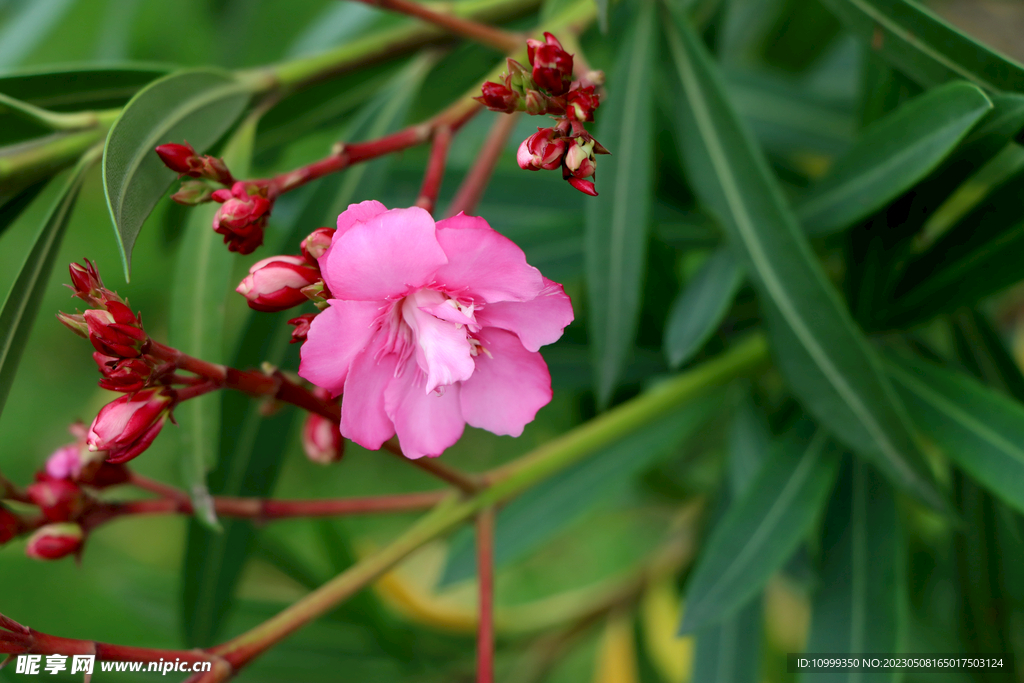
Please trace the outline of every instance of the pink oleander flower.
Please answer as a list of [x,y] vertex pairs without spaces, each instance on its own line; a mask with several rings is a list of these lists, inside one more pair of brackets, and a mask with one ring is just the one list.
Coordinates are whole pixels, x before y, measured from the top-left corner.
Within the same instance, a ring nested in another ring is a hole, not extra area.
[[150,389],[133,394],[121,396],[102,408],[93,422],[87,435],[87,444],[91,451],[108,451],[107,461],[113,463],[123,463],[142,453],[156,438],[169,414],[173,404],[173,397],[156,389]]
[[573,318],[571,303],[560,285],[544,278],[537,269],[528,265],[521,248],[494,230],[482,219],[461,214],[435,223],[430,214],[419,208],[388,210],[376,200],[350,206],[340,217],[331,246],[318,262],[332,297],[327,308],[312,321],[301,354],[300,375],[334,395],[343,394],[340,434],[367,448],[377,449],[396,433],[406,457],[437,456],[460,438],[466,424],[503,435],[517,436],[551,398],[550,375],[538,349],[557,340]]
[[320,280],[320,274],[316,268],[311,266],[303,256],[279,255],[261,260],[250,267],[249,272],[235,290],[247,299],[249,307],[257,311],[274,312],[288,309],[308,301],[306,295],[300,290]]

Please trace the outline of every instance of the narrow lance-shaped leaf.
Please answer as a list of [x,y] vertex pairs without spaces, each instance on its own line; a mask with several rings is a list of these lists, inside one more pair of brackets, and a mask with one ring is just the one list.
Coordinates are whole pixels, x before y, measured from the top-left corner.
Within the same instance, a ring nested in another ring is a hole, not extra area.
[[[168,142],[190,142],[200,153],[220,138],[239,117],[250,98],[252,86],[217,70],[191,70],[171,74],[152,83],[134,96],[110,130],[105,147],[103,165],[104,187],[127,277],[129,272],[131,251],[143,223],[176,175],[165,167],[154,151],[158,145]],[[238,169],[231,169],[237,176],[245,177]]]
[[879,360],[826,276],[788,209],[763,157],[726,98],[720,75],[684,17],[674,10],[666,28],[676,79],[683,86],[677,121],[682,154],[694,192],[721,219],[757,287],[779,365],[791,387],[810,412],[847,445],[875,461],[892,480],[938,509],[945,507],[907,425],[904,408],[882,372]]
[[825,431],[820,429],[808,437],[809,425],[802,422],[792,433],[780,440],[745,493],[730,507],[705,544],[688,584],[681,632],[691,632],[720,622],[732,615],[762,589],[773,573],[783,566],[820,513],[834,480],[838,461]]
[[672,367],[679,367],[701,348],[720,325],[743,281],[743,271],[728,245],[714,252],[682,290],[672,305],[665,331],[664,349]]
[[812,234],[827,234],[851,225],[885,206],[930,173],[959,143],[993,106],[981,90],[970,84],[956,82],[932,90],[910,101],[865,129],[851,149],[838,159],[826,175],[803,196],[796,207],[796,213],[806,231]]
[[[674,411],[640,431],[605,446],[586,459],[545,481],[515,499],[499,511],[495,526],[495,564],[501,566],[521,558],[601,503],[619,496],[634,482],[637,475],[659,459],[672,452],[702,425],[721,402],[720,397],[713,397]],[[475,546],[472,533],[465,531],[455,536],[452,542],[442,586],[473,576],[476,570]]]
[[[178,254],[173,283],[170,317],[170,343],[177,349],[206,361],[224,363],[224,315],[226,298],[233,288],[230,279],[234,256],[223,243],[221,236],[212,230],[212,219],[218,205],[211,203],[194,208],[189,218]],[[217,445],[220,432],[220,397],[214,393],[188,400],[176,409],[175,414],[179,423],[180,449],[185,480],[189,486],[198,519],[211,526],[218,525],[206,485],[206,474],[217,460]],[[251,116],[232,136],[224,151],[224,160],[242,176],[247,172],[258,119]]]
[[57,254],[77,197],[88,171],[99,159],[98,147],[83,156],[68,178],[55,181],[63,183],[63,187],[46,217],[17,277],[8,293],[0,310],[0,412],[1,414],[15,377],[20,359],[42,300]]
[[905,398],[910,415],[921,431],[926,434],[961,468],[998,497],[1020,512],[1024,512],[1024,489],[1019,485],[1024,478],[1024,406],[1014,400],[988,388],[968,376],[939,368],[925,361],[900,355],[889,358],[887,368],[896,386]]
[[[702,628],[695,634],[696,642],[691,680],[703,683],[757,683],[760,671],[760,660],[763,625],[762,593],[758,592],[736,612],[719,623]],[[771,437],[748,395],[739,405],[730,428],[728,450],[729,474],[728,478],[729,490],[727,497],[734,504],[749,491],[768,456]]]
[[823,0],[826,5],[856,34],[877,53],[923,86],[932,86],[956,79],[966,80],[989,91],[1021,92],[1024,88],[1024,67],[1015,61],[974,40],[917,3],[907,0]]
[[642,0],[635,22],[621,48],[608,80],[609,96],[598,111],[597,138],[613,155],[598,157],[600,195],[588,201],[586,220],[586,259],[590,328],[598,401],[603,407],[608,404],[633,345],[639,319],[646,254],[648,223],[652,195],[654,73],[656,54],[654,1]]
[[[822,565],[819,589],[814,598],[811,628],[806,650],[810,654],[818,653],[859,655],[865,653],[896,653],[900,651],[901,638],[905,624],[905,573],[900,522],[892,487],[868,465],[857,459],[847,458],[843,473],[827,512],[822,543]],[[897,681],[902,676],[896,671],[873,671],[859,674],[820,672],[802,677],[806,682],[845,683],[852,679],[874,683]]]

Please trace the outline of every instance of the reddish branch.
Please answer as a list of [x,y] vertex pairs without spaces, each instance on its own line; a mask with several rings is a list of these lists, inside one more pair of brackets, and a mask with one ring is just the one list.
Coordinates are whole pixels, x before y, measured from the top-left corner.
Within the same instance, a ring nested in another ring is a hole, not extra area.
[[482,197],[501,154],[519,118],[519,111],[510,115],[498,115],[478,156],[447,210],[447,215],[452,216],[461,212],[472,213]]
[[433,213],[445,170],[448,150],[452,136],[450,126],[441,126],[437,131],[434,137],[431,152],[420,193],[415,205]]
[[494,675],[494,507],[486,507],[478,514],[476,525],[477,561],[479,590],[479,612],[477,642],[477,683],[493,683]]
[[491,26],[449,14],[437,12],[423,5],[407,0],[357,0],[369,5],[375,6],[417,18],[438,26],[454,34],[462,36],[479,43],[490,46],[504,53],[512,52],[519,48],[524,41],[521,37]]

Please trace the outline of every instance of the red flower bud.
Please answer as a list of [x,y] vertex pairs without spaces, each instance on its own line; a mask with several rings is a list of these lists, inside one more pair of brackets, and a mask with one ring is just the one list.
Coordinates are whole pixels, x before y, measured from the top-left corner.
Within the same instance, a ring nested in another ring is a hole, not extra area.
[[85,258],[85,265],[74,262],[70,264],[69,269],[71,280],[71,287],[75,296],[91,304],[105,299],[106,290],[101,280],[95,264]]
[[20,519],[6,508],[0,505],[0,545],[5,544],[17,536],[18,536],[21,530],[21,523]]
[[291,338],[290,343],[300,343],[305,341],[312,321],[317,315],[314,313],[308,313],[289,320],[287,323],[295,326]]
[[304,256],[313,264],[317,263],[318,259],[324,255],[331,244],[332,238],[336,231],[334,228],[322,227],[315,230],[301,242],[300,247]]
[[[211,195],[214,200],[222,203],[213,220],[213,230],[222,236],[230,251],[245,254],[251,253],[262,244],[264,229],[273,204],[262,194],[249,194],[249,185],[243,182],[236,182],[229,193],[225,190],[217,190]],[[260,188],[252,188],[259,192]]]
[[520,98],[519,94],[505,84],[501,84],[488,81],[483,84],[481,96],[474,98],[493,111],[508,113],[512,113],[518,110]]
[[153,369],[144,358],[136,358],[124,359],[108,356],[99,352],[93,352],[93,358],[104,378],[98,383],[100,387],[111,391],[132,392],[142,389],[147,385],[153,373]]
[[567,92],[572,80],[573,64],[573,56],[566,52],[556,38],[549,33],[545,33],[546,43],[541,43],[535,40],[528,41],[528,49],[529,59],[532,66],[532,78],[537,85],[554,95],[561,95]]
[[569,118],[573,120],[582,122],[587,121],[593,121],[594,110],[599,106],[600,101],[595,92],[594,86],[586,86],[588,87],[577,88],[569,92],[566,97],[566,112]]
[[193,147],[186,142],[185,144],[168,143],[158,146],[155,150],[165,165],[174,172],[196,177],[200,175],[198,168],[201,164]]
[[344,442],[337,424],[319,415],[312,413],[307,416],[302,433],[302,444],[305,453],[310,460],[316,463],[326,465],[341,459],[344,452]]
[[107,460],[112,463],[126,462],[142,453],[153,441],[160,431],[174,404],[172,396],[152,389],[120,397],[102,408],[92,423],[87,438],[88,448],[93,451],[108,451]]
[[250,307],[256,310],[268,312],[276,312],[299,305],[307,300],[301,289],[320,280],[319,269],[310,266],[303,257],[279,255],[259,261],[250,268],[249,273],[235,290],[246,298]]
[[82,469],[81,446],[77,443],[64,446],[55,451],[47,460],[45,467],[46,475],[53,479],[59,480],[64,479],[73,480],[77,478]]
[[560,166],[566,147],[566,140],[559,136],[556,130],[552,128],[540,129],[522,142],[517,153],[517,162],[523,170],[554,170]]
[[594,196],[598,196],[594,183],[591,181],[573,177],[569,177],[567,180],[571,186],[587,195]]
[[68,521],[74,519],[83,509],[85,505],[85,498],[80,488],[74,483],[66,479],[48,479],[31,484],[26,491],[31,502],[39,507],[44,515],[49,521],[56,522]]
[[148,344],[149,339],[137,318],[126,305],[118,301],[107,301],[106,310],[88,310],[83,315],[89,331],[89,338],[96,350],[105,355],[117,358],[135,358],[140,356]]
[[78,524],[70,523],[47,524],[40,528],[29,538],[25,553],[33,559],[44,560],[55,560],[80,551],[84,536],[82,529]]

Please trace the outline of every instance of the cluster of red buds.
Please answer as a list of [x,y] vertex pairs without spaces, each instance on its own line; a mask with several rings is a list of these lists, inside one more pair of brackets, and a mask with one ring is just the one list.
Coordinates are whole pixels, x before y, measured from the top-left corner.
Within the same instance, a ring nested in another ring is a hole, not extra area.
[[95,492],[113,486],[127,483],[131,475],[124,465],[110,463],[104,460],[106,453],[91,450],[87,444],[87,433],[84,425],[76,424],[70,428],[77,441],[60,448],[51,455],[44,468],[36,473],[34,482],[18,495],[19,502],[36,506],[38,514],[17,513],[0,504],[0,546],[23,534],[31,533],[26,546],[26,555],[41,560],[54,560],[70,555],[79,556],[88,531],[110,517],[111,506],[101,501]]
[[74,295],[94,307],[82,313],[69,314],[61,312],[57,317],[66,326],[77,334],[90,340],[95,350],[93,356],[101,375],[99,385],[103,388],[125,394],[102,408],[85,436],[85,442],[90,450],[105,453],[108,462],[119,463],[132,459],[145,450],[156,437],[178,399],[178,394],[169,385],[173,378],[173,365],[162,361],[150,354],[152,343],[144,329],[141,320],[116,293],[104,287],[95,265],[86,259],[85,265],[74,263],[69,267]]
[[551,33],[545,33],[545,42],[532,39],[527,41],[530,70],[513,59],[508,59],[508,70],[501,83],[487,82],[482,86],[482,95],[475,98],[493,111],[508,113],[524,111],[531,115],[552,115],[558,122],[553,128],[539,128],[537,133],[523,141],[518,151],[517,161],[524,170],[554,170],[561,167],[563,176],[574,188],[591,196],[597,195],[593,179],[596,171],[595,154],[610,154],[585,130],[584,123],[592,121],[600,100],[594,84],[584,84],[583,80],[573,81],[573,56],[565,51],[559,41]]
[[[211,201],[221,203],[213,221],[213,230],[222,236],[230,251],[247,255],[263,244],[264,230],[274,202],[269,186],[265,183],[236,181],[222,159],[197,154],[187,142],[183,144],[170,143],[158,146],[156,152],[167,167],[183,176],[195,179],[184,181],[172,199],[184,205],[193,206]],[[226,187],[219,189],[213,189],[206,181],[215,182]]]

